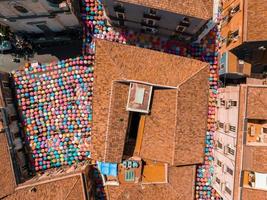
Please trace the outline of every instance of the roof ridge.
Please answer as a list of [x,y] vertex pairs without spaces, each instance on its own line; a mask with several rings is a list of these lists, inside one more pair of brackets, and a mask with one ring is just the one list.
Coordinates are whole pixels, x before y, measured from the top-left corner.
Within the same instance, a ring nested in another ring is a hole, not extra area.
[[177,86],[177,87],[179,91],[180,86],[181,86],[187,82],[192,79],[199,73],[203,70],[208,66],[210,66],[210,64],[206,63],[208,64],[204,66],[197,71],[195,71],[197,72],[193,74],[189,77],[183,81]]

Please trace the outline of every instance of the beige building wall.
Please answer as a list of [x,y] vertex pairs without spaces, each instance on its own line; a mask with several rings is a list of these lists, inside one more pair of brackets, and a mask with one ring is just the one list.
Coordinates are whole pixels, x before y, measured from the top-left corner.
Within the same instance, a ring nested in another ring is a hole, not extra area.
[[216,113],[217,125],[217,129],[215,133],[215,140],[214,163],[214,174],[212,183],[217,192],[226,200],[232,200],[234,193],[234,184],[235,166],[237,129],[238,121],[239,91],[239,87],[229,86],[231,87],[221,88],[219,90]]
[[[223,198],[226,199],[240,200],[247,199],[257,200],[266,199],[267,194],[267,190],[260,189],[248,184],[243,184],[248,179],[247,173],[261,173],[266,174],[266,162],[267,164],[266,156],[267,148],[265,144],[257,142],[257,138],[265,132],[266,120],[266,91],[267,87],[263,85],[239,85],[241,86],[223,88],[219,90],[217,110],[217,119],[218,121],[217,126],[218,128],[215,135],[216,147],[214,154],[215,159],[214,162],[215,172],[213,182],[214,187]],[[228,186],[233,188],[230,196],[228,191],[225,192],[225,185],[219,184],[216,181],[216,177],[222,180],[228,180]],[[225,151],[224,146],[228,144],[233,145],[235,150],[234,155],[224,155]],[[227,165],[234,168],[233,178],[229,177],[229,173],[224,173],[223,165]],[[225,129],[225,121],[236,125],[235,131],[228,131],[229,127]],[[252,131],[248,129],[250,126],[255,127],[255,137],[247,134]],[[229,105],[231,108],[227,108],[227,101],[229,102],[237,101],[237,104]],[[224,110],[226,107],[228,111]]]

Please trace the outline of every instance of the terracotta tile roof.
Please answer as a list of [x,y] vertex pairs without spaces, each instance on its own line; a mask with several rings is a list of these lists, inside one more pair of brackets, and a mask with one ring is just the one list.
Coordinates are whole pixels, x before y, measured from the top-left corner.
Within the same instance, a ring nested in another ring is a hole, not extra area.
[[96,40],[96,59],[93,106],[92,157],[98,160],[103,160],[111,162],[120,162],[122,157],[122,149],[124,145],[126,130],[128,123],[128,113],[125,108],[126,108],[128,93],[127,86],[120,83],[113,84],[117,80],[133,80],[166,86],[172,86],[174,89],[164,90],[154,90],[151,113],[146,118],[141,155],[145,158],[169,163],[175,165],[181,165],[201,163],[203,159],[207,117],[208,89],[208,64],[193,59],[171,55],[160,52],[110,42],[102,40]]
[[252,189],[248,188],[244,188],[243,186],[242,191],[242,200],[253,200],[251,199],[260,200],[267,200],[267,191],[259,190]]
[[161,10],[164,10],[179,14],[198,18],[207,20],[211,18],[212,18],[213,12],[213,1],[211,0],[160,0],[121,0],[119,1],[124,2],[136,4]]
[[266,113],[267,105],[266,99],[267,97],[267,86],[258,87],[256,86],[248,86],[248,90],[247,111],[247,117],[251,119],[263,119],[267,120],[267,111]]
[[128,200],[126,199],[133,200],[131,199],[140,200],[148,199],[159,200],[165,199],[172,200],[187,200],[194,199],[194,188],[195,174],[196,168],[193,164],[193,166],[179,167],[173,167],[169,168],[169,179],[170,179],[169,183],[163,184],[138,184],[126,185],[128,184],[117,186],[119,187],[109,186],[107,187],[107,191],[110,200]]
[[267,162],[267,150],[266,146],[265,148],[261,146],[249,146],[245,145],[243,149],[244,153],[246,159],[243,160],[243,170],[260,172],[264,173],[267,171],[267,167],[265,163]]
[[[50,181],[46,182],[41,182],[33,184],[28,185],[28,186],[16,188],[16,191],[10,195],[3,199],[8,200],[34,200],[38,199],[57,200],[62,199],[69,200],[73,200],[77,199],[81,200],[85,200],[85,193],[83,179],[82,179],[80,174],[75,175],[62,177],[60,178],[62,179],[51,179]],[[31,192],[31,188],[36,188],[36,192]]]
[[0,133],[0,161],[1,159],[0,166],[0,190],[0,199],[3,197],[8,195],[14,192],[16,184],[15,183],[15,178],[12,169],[11,159],[9,155],[7,140],[5,136],[5,133]]

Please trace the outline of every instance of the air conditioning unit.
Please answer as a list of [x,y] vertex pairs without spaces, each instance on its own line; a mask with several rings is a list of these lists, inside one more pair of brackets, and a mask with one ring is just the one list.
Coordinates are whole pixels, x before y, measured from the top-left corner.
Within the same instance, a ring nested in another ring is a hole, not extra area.
[[215,150],[218,150],[218,147],[217,142],[215,142],[214,147]]
[[221,99],[219,97],[216,102],[216,106],[219,107],[220,107],[221,101]]
[[221,122],[217,121],[216,124],[216,130],[220,129],[219,128],[219,123]]
[[249,126],[248,129],[248,134],[253,137],[254,135],[255,137],[256,133],[255,126]]
[[225,101],[225,109],[229,109],[231,106],[231,101]]
[[147,27],[143,27],[143,30],[148,33],[156,34],[158,31],[158,29],[157,28]]
[[224,130],[227,134],[230,130],[230,124],[229,123],[225,123],[224,126]]
[[228,166],[224,165],[222,167],[222,172],[225,173],[227,172],[227,167]]
[[222,182],[221,185],[221,191],[224,191],[226,185],[225,182]]
[[225,147],[224,145],[224,154],[228,155],[229,153],[228,147],[229,148],[227,144]]
[[256,138],[257,143],[258,142],[262,142],[262,138],[260,136]]

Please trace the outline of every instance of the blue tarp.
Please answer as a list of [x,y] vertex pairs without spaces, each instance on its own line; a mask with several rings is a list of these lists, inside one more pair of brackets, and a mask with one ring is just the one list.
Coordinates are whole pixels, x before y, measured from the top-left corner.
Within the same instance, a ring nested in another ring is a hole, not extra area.
[[99,169],[101,174],[109,176],[117,176],[118,172],[117,167],[117,163],[111,163],[97,162],[98,166]]

